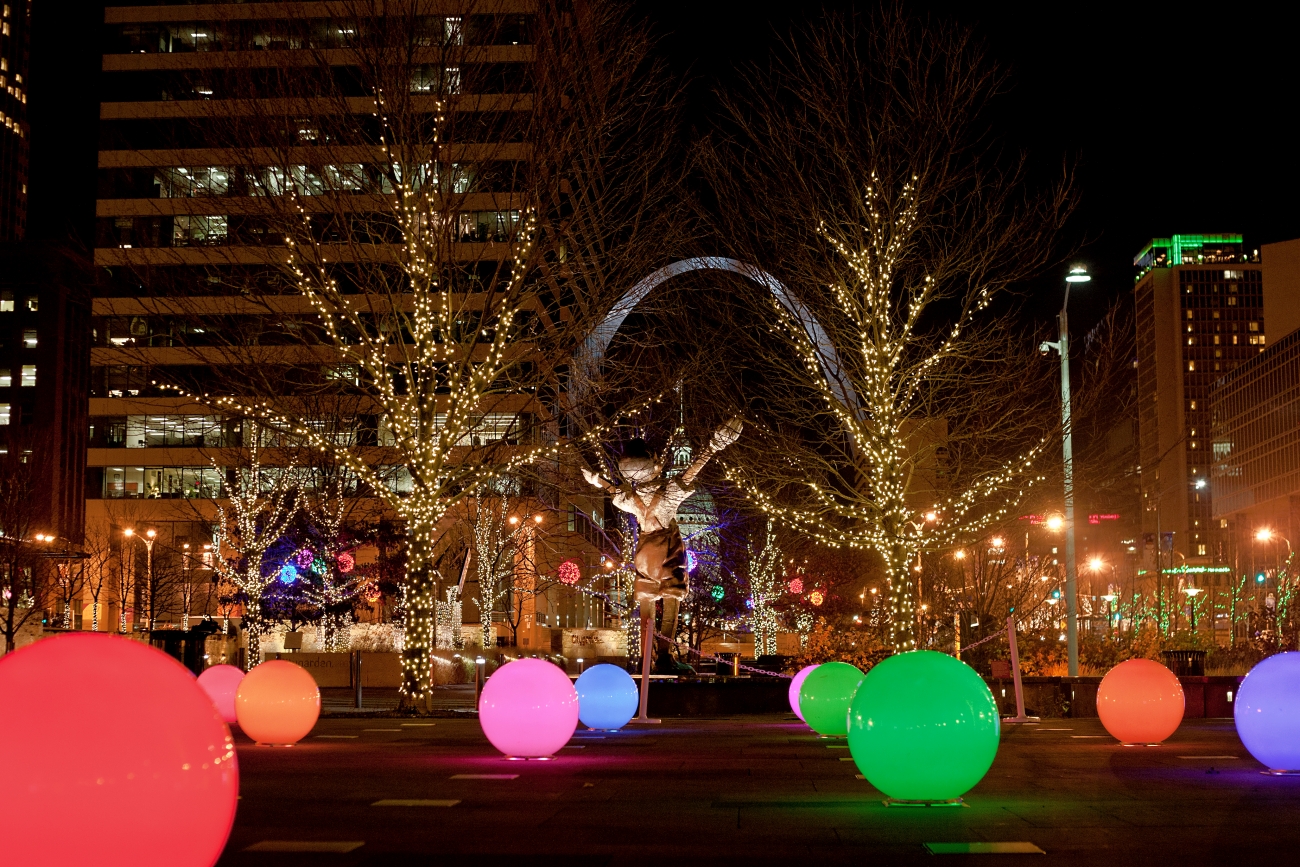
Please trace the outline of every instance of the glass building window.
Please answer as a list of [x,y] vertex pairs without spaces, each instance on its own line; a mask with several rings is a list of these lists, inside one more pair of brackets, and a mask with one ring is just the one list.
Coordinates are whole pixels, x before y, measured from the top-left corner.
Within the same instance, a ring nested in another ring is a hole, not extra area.
[[10,291],[0,292],[0,312],[12,312],[15,310],[14,301],[14,294]]
[[13,383],[11,369],[9,368],[0,368],[0,388],[11,387]]
[[24,329],[23,334],[23,342],[24,348],[36,348],[38,344],[37,329]]
[[34,387],[36,384],[36,365],[23,365],[21,371],[21,380],[20,385],[23,387]]
[[26,307],[29,312],[38,312],[39,306],[39,298],[36,296],[28,296],[26,299]]
[[0,403],[0,425],[9,425],[11,422],[11,405],[8,403]]
[[119,467],[105,467],[103,495],[105,499],[134,498],[166,499],[189,498],[215,498],[222,495],[222,470],[211,467]]

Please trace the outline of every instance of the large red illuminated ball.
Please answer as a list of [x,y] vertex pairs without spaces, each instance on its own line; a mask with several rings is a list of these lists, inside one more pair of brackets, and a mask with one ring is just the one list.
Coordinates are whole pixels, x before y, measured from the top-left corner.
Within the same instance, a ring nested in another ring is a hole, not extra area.
[[16,865],[136,865],[142,863],[139,846],[110,844],[127,833],[132,840],[147,841],[149,851],[180,867],[211,867],[220,856],[234,820],[238,791],[238,769],[230,732],[192,675],[173,658],[144,644],[105,634],[74,633],[40,641],[0,659],[0,742],[6,746],[0,778],[0,811],[6,828],[0,846],[0,862]]
[[484,686],[479,705],[479,720],[484,733],[493,746],[509,757],[530,758],[551,756],[569,741],[576,729],[579,717],[579,697],[566,673],[552,663],[540,659],[524,658],[507,663],[492,674]]
[[1131,659],[1117,665],[1106,674],[1099,687],[1097,697],[1098,716],[1108,732],[1125,744],[1155,744],[1164,741],[1176,731],[1182,720],[1185,708],[1184,694],[1178,678],[1165,666],[1148,659]]
[[222,664],[207,668],[198,676],[198,684],[209,697],[225,722],[229,724],[237,722],[235,699],[239,685],[244,676],[243,670],[235,666]]
[[238,687],[235,704],[238,723],[244,733],[259,743],[270,745],[292,745],[309,733],[320,716],[320,690],[310,674],[299,665],[285,660],[272,660],[260,664],[245,676]]

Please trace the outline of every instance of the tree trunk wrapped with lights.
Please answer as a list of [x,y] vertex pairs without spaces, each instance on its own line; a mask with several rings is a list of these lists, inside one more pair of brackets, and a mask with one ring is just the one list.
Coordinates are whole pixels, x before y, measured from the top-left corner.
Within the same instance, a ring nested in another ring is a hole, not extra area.
[[1052,367],[1036,356],[1033,335],[1019,332],[999,299],[1006,286],[1031,275],[1050,261],[1053,235],[1069,209],[1068,187],[1062,182],[1037,195],[1030,171],[990,142],[984,116],[1003,79],[968,33],[955,27],[933,28],[908,19],[896,9],[872,17],[833,14],[784,46],[772,70],[752,73],[743,94],[726,103],[735,137],[706,150],[706,163],[728,220],[722,228],[755,267],[753,278],[769,295],[767,328],[737,322],[736,335],[767,385],[765,413],[729,460],[729,476],[769,515],[825,544],[875,550],[885,563],[891,596],[893,645],[900,651],[917,647],[917,571],[922,555],[964,543],[1006,516],[1039,476],[1035,462],[1051,437]]

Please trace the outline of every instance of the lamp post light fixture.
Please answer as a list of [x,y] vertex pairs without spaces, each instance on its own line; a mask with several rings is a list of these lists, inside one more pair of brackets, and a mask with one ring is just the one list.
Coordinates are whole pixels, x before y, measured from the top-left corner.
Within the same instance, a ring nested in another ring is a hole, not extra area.
[[[156,539],[156,530],[149,529],[139,538],[146,546],[146,595],[151,594],[153,589],[152,580],[152,556],[153,546]],[[153,600],[149,598],[148,605],[149,609],[148,628],[152,631],[154,624],[154,613]],[[126,538],[136,538],[134,528],[128,528],[123,531]]]
[[1072,267],[1065,279],[1066,284],[1063,305],[1058,317],[1059,337],[1057,342],[1042,342],[1039,349],[1044,355],[1054,349],[1060,357],[1061,375],[1064,499],[1065,510],[1064,523],[1066,538],[1065,564],[1066,568],[1066,600],[1068,676],[1078,677],[1077,602],[1077,569],[1075,561],[1075,538],[1071,404],[1069,364],[1068,309],[1069,291],[1072,285],[1087,283],[1091,279],[1084,267]]

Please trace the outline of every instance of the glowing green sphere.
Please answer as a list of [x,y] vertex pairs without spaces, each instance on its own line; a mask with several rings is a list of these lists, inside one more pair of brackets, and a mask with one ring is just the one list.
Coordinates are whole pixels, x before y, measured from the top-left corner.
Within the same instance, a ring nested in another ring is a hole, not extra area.
[[848,732],[848,717],[850,702],[863,678],[862,672],[854,666],[841,662],[830,662],[818,666],[806,677],[800,690],[799,707],[807,724],[820,735],[844,737]]
[[852,700],[849,715],[848,742],[853,759],[867,781],[888,796],[898,800],[949,800],[961,797],[981,780],[992,764],[998,748],[1000,725],[996,704],[988,687],[974,670],[958,659],[932,651],[914,651],[885,659],[868,673]]

